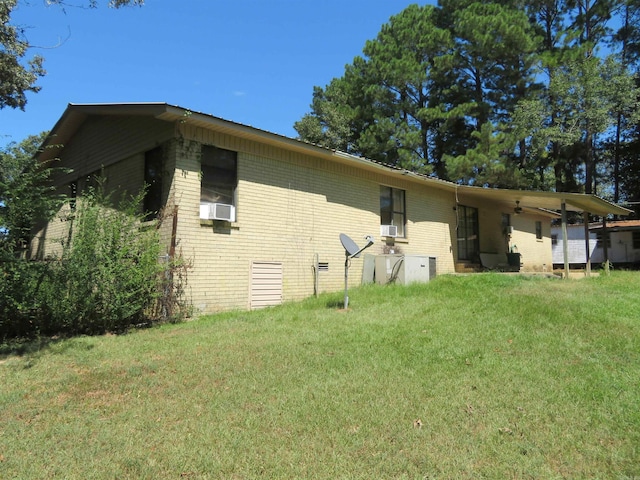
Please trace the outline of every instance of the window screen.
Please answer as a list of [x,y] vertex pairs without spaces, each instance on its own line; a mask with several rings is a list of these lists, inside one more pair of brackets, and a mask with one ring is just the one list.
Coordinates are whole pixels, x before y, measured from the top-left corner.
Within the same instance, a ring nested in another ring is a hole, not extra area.
[[395,225],[398,229],[398,236],[405,237],[405,225],[406,221],[405,204],[405,192],[406,191],[385,186],[381,186],[380,191],[380,213],[381,225]]
[[201,196],[200,203],[219,203],[235,205],[235,191],[237,183],[237,153],[233,151],[218,148],[211,146],[203,146],[202,150],[201,169]]

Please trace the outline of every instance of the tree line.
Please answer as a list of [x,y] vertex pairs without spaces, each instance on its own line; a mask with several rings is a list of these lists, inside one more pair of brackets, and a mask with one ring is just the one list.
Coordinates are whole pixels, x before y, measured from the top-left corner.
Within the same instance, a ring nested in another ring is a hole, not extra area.
[[512,0],[504,1],[440,0],[437,5],[411,5],[385,23],[375,39],[367,41],[361,54],[345,67],[344,74],[324,87],[315,86],[310,111],[294,124],[300,139],[459,183],[484,186],[593,193],[621,202],[640,199],[640,124],[638,115],[640,75],[640,0]]

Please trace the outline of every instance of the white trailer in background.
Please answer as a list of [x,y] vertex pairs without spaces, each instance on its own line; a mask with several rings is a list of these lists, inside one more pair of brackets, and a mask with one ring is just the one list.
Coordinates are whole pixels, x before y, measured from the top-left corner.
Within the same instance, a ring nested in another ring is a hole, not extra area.
[[[609,262],[614,264],[631,265],[640,265],[640,220],[607,222],[604,229],[602,223],[594,223],[589,225],[589,251],[592,264],[600,264],[605,262],[605,240],[606,242],[606,252]],[[586,252],[585,230],[584,225],[567,225],[567,235],[568,259],[570,265],[584,265],[587,259]],[[564,264],[562,228],[553,226],[551,230],[552,250],[552,257],[554,265],[560,265]]]

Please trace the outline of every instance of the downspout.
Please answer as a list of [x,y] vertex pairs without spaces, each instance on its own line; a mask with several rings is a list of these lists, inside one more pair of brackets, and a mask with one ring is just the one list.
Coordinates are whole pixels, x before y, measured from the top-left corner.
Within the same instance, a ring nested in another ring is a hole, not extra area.
[[172,228],[171,232],[169,254],[171,262],[174,260],[177,242],[178,213],[178,206],[174,205],[172,216]]
[[563,201],[561,205],[561,221],[562,229],[563,245],[564,267],[564,278],[569,280],[569,267],[568,248],[567,225],[567,220],[566,203]]
[[174,205],[172,215],[172,223],[169,252],[169,263],[166,275],[167,275],[167,283],[164,300],[166,309],[165,312],[166,318],[172,318],[174,314],[175,301],[174,280],[174,271],[173,267],[175,258],[177,241],[178,215],[178,205]]
[[585,268],[585,275],[590,278],[591,274],[591,262],[590,247],[589,224],[589,212],[585,211],[583,213],[584,230],[585,238],[586,257]]

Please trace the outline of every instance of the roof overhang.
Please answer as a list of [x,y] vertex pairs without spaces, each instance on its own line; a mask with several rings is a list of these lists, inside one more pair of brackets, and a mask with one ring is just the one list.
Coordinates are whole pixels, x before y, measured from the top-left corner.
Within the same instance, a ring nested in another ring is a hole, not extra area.
[[55,157],[88,117],[92,115],[142,116],[151,117],[179,125],[184,124],[219,132],[304,154],[323,158],[336,162],[366,170],[403,178],[405,180],[452,192],[458,195],[515,207],[517,201],[524,211],[535,211],[538,215],[556,216],[563,204],[568,211],[588,212],[597,215],[629,215],[633,211],[618,206],[593,195],[570,193],[543,192],[485,188],[461,185],[408,171],[403,169],[386,165],[367,159],[287,137],[206,114],[165,103],[104,103],[100,104],[70,104],[53,128],[50,135],[41,147],[40,159],[44,161]]
[[567,211],[586,212],[591,214],[605,216],[609,214],[628,216],[632,210],[621,207],[596,196],[587,194],[558,192],[546,192],[504,189],[492,189],[468,186],[459,186],[459,193],[474,198],[492,199],[496,202],[515,208],[517,203],[525,211],[532,208],[550,211],[561,211],[563,203]]
[[92,115],[106,116],[110,115],[127,116],[150,116],[158,118],[165,110],[168,105],[164,103],[129,103],[87,104],[74,104],[70,103],[50,132],[50,134],[40,147],[41,153],[37,156],[41,161],[45,161],[55,158],[73,136],[88,117]]

